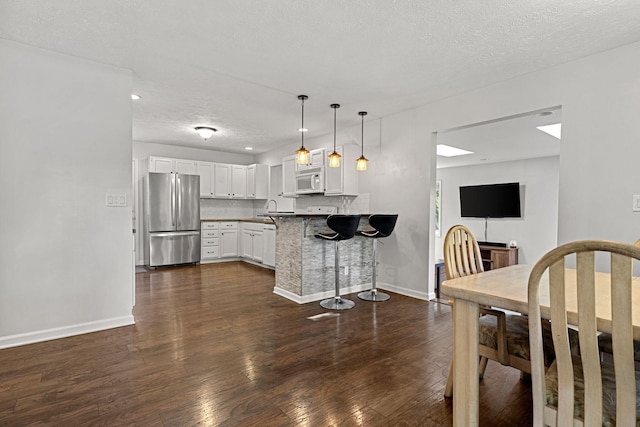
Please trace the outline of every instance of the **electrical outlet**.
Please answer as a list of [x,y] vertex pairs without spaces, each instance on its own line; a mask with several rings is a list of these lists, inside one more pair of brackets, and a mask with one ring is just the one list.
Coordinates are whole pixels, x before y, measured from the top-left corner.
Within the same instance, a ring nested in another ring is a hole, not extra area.
[[633,195],[633,200],[632,211],[636,212],[640,212],[640,195]]
[[344,269],[344,273],[345,275],[349,275],[349,266],[345,266]]

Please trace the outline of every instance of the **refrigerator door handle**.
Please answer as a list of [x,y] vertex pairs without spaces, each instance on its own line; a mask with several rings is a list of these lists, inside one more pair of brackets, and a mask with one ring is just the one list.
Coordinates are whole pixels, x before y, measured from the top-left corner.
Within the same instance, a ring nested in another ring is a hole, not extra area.
[[199,235],[201,231],[186,231],[182,232],[172,232],[150,233],[150,238],[157,237],[173,237],[184,236]]
[[175,205],[176,207],[176,202],[175,198],[176,198],[175,184],[176,176],[175,174],[171,174],[171,181],[170,190],[171,204],[172,208],[171,209],[171,218],[172,226],[174,227],[176,226],[176,222],[175,218],[176,216],[176,212]]
[[177,204],[177,224],[178,228],[179,228],[181,224],[180,222],[180,218],[182,214],[182,198],[181,177],[176,172],[176,182]]

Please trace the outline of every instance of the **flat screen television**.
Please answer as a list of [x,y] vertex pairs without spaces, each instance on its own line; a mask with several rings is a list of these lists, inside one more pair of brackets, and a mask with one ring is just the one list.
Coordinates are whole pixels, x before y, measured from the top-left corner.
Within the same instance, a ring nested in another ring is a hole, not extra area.
[[460,199],[461,217],[490,218],[521,218],[520,187],[519,183],[506,183],[486,185],[463,186],[459,187]]

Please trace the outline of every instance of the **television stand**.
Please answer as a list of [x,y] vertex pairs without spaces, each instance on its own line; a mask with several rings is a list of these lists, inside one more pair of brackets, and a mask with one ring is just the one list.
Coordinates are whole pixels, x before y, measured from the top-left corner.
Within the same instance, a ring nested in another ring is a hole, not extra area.
[[503,246],[497,246],[491,244],[491,242],[478,242],[485,272],[491,270],[518,264],[518,248],[510,248],[503,244],[497,244]]
[[494,242],[478,241],[478,245],[481,246],[485,246],[498,247],[507,248],[508,246],[508,244],[506,243]]

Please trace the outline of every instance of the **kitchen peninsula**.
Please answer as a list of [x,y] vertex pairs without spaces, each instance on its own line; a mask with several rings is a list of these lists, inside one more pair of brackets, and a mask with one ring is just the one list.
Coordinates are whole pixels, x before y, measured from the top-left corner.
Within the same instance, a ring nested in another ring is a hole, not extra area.
[[[259,215],[273,218],[277,228],[276,241],[276,268],[274,293],[299,303],[304,303],[321,300],[334,295],[334,245],[314,237],[317,232],[330,231],[325,222],[329,214],[309,213],[300,214],[290,213],[266,213]],[[357,237],[341,242],[340,257],[341,270],[340,274],[341,294],[346,294],[368,289],[371,285],[372,265],[371,253],[372,249],[371,239]],[[366,219],[367,215],[363,215],[364,221],[361,220],[361,227],[366,227]]]

